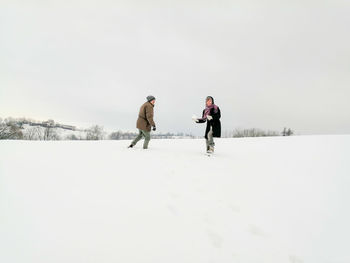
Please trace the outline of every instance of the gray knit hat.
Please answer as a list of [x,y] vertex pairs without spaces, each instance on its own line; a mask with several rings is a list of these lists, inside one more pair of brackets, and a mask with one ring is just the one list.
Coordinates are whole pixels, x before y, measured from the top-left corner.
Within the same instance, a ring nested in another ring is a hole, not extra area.
[[147,101],[149,102],[156,99],[155,98],[155,97],[151,95],[147,96]]

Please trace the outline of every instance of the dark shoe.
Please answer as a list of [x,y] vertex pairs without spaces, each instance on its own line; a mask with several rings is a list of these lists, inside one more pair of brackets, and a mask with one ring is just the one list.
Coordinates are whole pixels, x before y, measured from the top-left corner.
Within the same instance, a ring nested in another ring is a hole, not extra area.
[[129,148],[133,148],[134,144],[133,146],[132,144],[127,147]]

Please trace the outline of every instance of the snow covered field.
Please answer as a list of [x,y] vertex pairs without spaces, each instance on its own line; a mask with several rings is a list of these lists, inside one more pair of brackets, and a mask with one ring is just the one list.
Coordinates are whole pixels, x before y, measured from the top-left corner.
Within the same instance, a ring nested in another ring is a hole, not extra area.
[[9,263],[186,263],[218,262],[297,263],[350,263],[350,135],[336,136],[307,136],[231,139],[217,139],[215,156],[207,157],[204,153],[204,140],[151,140],[149,150],[143,151],[139,142],[136,149],[125,149],[130,141],[63,141],[51,142],[29,141],[0,141],[0,262]]

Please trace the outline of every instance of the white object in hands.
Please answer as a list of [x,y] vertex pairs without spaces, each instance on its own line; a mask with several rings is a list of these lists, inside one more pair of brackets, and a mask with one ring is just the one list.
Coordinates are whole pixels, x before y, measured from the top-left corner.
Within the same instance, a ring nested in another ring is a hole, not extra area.
[[207,118],[209,121],[213,119],[214,118],[210,115],[208,115]]
[[192,120],[196,122],[199,122],[198,117],[196,115],[192,115]]

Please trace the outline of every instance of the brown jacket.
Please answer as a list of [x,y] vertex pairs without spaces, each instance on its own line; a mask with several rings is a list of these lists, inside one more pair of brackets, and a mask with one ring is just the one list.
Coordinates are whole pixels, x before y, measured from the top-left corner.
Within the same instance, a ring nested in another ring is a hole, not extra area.
[[137,128],[141,130],[147,131],[151,131],[151,127],[156,125],[155,124],[153,119],[154,113],[154,105],[153,105],[149,102],[145,102],[141,107],[140,109],[138,118],[137,123]]

